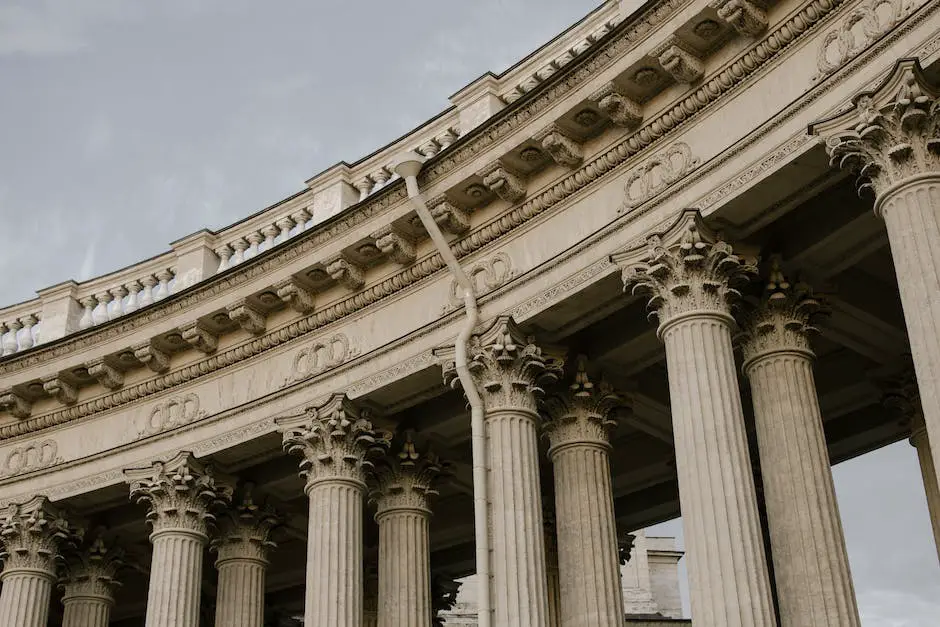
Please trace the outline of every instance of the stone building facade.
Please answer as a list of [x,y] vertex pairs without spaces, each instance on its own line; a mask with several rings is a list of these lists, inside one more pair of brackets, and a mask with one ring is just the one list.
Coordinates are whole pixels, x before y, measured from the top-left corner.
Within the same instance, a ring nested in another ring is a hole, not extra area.
[[482,627],[618,626],[624,623],[618,535],[682,515],[693,621],[699,627],[853,627],[859,620],[830,465],[908,437],[918,452],[935,531],[940,528],[939,477],[931,446],[940,441],[940,68],[939,3],[931,0],[650,0],[634,11],[609,1],[501,75],[486,74],[451,97],[451,108],[355,164],[342,162],[309,179],[301,191],[229,227],[187,235],[162,255],[82,283],[68,281],[39,290],[37,298],[0,309],[0,587],[0,625],[84,627],[260,627],[301,615],[309,626],[425,626],[453,600],[451,580],[478,572]]

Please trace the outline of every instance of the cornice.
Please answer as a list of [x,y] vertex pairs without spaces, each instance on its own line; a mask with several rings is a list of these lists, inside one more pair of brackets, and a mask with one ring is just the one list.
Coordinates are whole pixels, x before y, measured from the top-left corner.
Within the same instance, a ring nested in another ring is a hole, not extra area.
[[[843,0],[812,0],[755,45],[707,79],[692,92],[604,152],[491,221],[452,244],[457,257],[467,256],[567,199],[672,132],[748,78],[783,49],[829,15]],[[445,265],[438,254],[433,254],[396,274],[342,300],[273,331],[174,371],[74,406],[0,427],[0,441],[16,437],[119,406],[182,384],[257,355],[341,319],[431,276]],[[348,229],[379,215],[405,198],[401,185],[299,238],[295,245],[258,256],[256,262],[235,268],[156,305],[87,333],[30,353],[0,365],[0,375],[49,359],[74,352],[130,331],[247,282],[301,256]],[[569,73],[559,73],[558,83],[519,101],[520,109],[543,107],[593,75],[602,65],[611,61],[632,41],[655,28],[645,21],[643,26],[631,22],[608,46]],[[499,116],[491,129],[467,137],[464,147],[455,146],[455,152],[436,162],[432,161],[425,178],[435,179],[460,165],[460,154],[469,159],[494,142],[500,133],[514,132],[527,117]],[[681,4],[668,2],[650,9],[654,13]],[[471,150],[480,141],[481,148]]]

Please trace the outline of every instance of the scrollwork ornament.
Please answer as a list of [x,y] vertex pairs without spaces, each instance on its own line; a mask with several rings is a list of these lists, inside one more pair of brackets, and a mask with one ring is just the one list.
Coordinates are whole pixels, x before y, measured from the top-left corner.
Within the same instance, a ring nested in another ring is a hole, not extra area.
[[373,465],[373,459],[388,450],[389,442],[387,434],[376,432],[371,422],[361,416],[358,408],[343,394],[335,394],[322,405],[308,408],[301,416],[280,419],[276,421],[283,435],[283,447],[286,452],[301,456],[300,475],[306,479],[308,492],[317,482],[333,479],[344,479],[364,483],[367,470]]
[[430,499],[438,493],[435,487],[440,478],[447,474],[446,464],[431,450],[420,450],[409,436],[393,453],[375,461],[372,473],[372,487],[370,499],[377,507],[376,521],[380,520],[384,514],[398,510],[415,510],[430,512]]
[[[859,194],[865,189],[871,189],[877,197],[882,197],[886,190],[912,177],[929,173],[940,174],[940,87],[930,84],[917,60],[904,59],[898,62],[890,76],[876,90],[858,95],[853,101],[853,107],[833,117],[810,126],[809,132],[824,137],[831,165],[855,172],[858,176]],[[880,211],[880,203],[876,202],[876,211]]]
[[608,448],[610,434],[617,423],[611,415],[617,408],[623,406],[623,399],[616,394],[609,383],[602,380],[594,384],[587,372],[587,357],[582,355],[578,357],[577,369],[571,382],[566,388],[557,389],[545,397],[541,404],[546,419],[543,425],[543,430],[550,442],[549,456],[553,456],[560,448],[573,444],[593,444]]
[[69,522],[67,514],[64,510],[54,505],[44,496],[37,496],[27,502],[9,505],[0,519],[0,541],[2,549],[0,556],[4,564],[4,574],[19,570],[38,570],[53,576],[56,571],[56,563],[63,549],[79,544],[84,530]]

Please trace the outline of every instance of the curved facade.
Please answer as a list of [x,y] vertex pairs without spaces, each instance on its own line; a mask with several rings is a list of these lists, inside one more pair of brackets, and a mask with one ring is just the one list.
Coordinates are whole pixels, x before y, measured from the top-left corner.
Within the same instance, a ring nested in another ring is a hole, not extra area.
[[[939,4],[923,0],[652,0],[632,14],[610,1],[503,75],[482,77],[453,96],[450,110],[356,164],[340,163],[310,180],[305,190],[219,232],[201,231],[174,243],[166,254],[82,284],[68,282],[40,291],[37,299],[0,310],[0,496],[5,563],[0,580],[0,625],[195,627],[200,624],[257,627],[302,614],[309,626],[424,625],[451,598],[446,581],[474,573],[474,493],[487,493],[491,626],[622,625],[617,539],[622,532],[683,515],[694,625],[708,627],[856,626],[859,621],[830,470],[831,463],[913,436],[937,530],[938,476],[928,442],[940,440],[940,103]],[[436,225],[473,284],[481,318],[467,344],[469,375],[456,378],[455,343],[466,317],[463,295],[394,169],[395,157],[411,149],[424,159],[417,185]],[[472,382],[482,408],[481,448],[474,453],[465,386]]]

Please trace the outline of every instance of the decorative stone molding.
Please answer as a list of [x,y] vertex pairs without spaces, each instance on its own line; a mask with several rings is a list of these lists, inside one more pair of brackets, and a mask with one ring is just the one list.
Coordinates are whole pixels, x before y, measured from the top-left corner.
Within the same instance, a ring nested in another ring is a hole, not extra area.
[[197,320],[180,326],[181,336],[184,341],[194,348],[206,354],[214,353],[218,347],[218,336],[203,325],[200,321]]
[[62,378],[60,373],[55,373],[41,378],[43,388],[49,395],[54,397],[60,402],[67,405],[71,405],[77,402],[78,398],[78,388]]
[[104,358],[98,358],[85,363],[88,374],[96,379],[101,385],[110,390],[115,390],[119,389],[123,386],[124,380],[123,373],[104,360]]
[[373,466],[371,500],[377,507],[377,521],[387,512],[398,510],[416,510],[430,514],[429,500],[438,493],[434,487],[445,471],[445,466],[437,455],[428,450],[420,451],[409,437],[393,452],[377,460]]
[[365,283],[365,273],[363,268],[345,257],[341,257],[330,261],[325,264],[327,272],[331,277],[347,289],[354,291],[361,289]]
[[235,559],[251,560],[267,563],[269,552],[277,546],[271,538],[272,531],[283,521],[272,507],[256,503],[252,495],[254,484],[246,483],[239,491],[231,506],[218,516],[217,523],[218,532],[211,544],[211,548],[217,555],[217,567],[226,560]]
[[[878,197],[883,198],[885,190],[915,175],[940,172],[940,87],[930,84],[917,59],[906,59],[898,62],[889,76],[875,90],[857,95],[853,100],[853,107],[828,119],[810,125],[809,132],[825,138],[831,164],[857,173],[859,178],[859,191],[870,187]],[[876,202],[876,212],[880,212],[880,203]]]
[[452,235],[461,235],[469,231],[471,225],[470,222],[469,213],[465,210],[455,206],[443,194],[428,201],[429,212],[435,221],[442,230]]
[[312,313],[315,308],[315,297],[312,291],[308,290],[304,285],[300,284],[296,278],[291,276],[275,284],[274,288],[279,298],[283,301],[296,312],[304,315]]
[[8,451],[0,469],[0,478],[7,478],[50,467],[62,463],[63,459],[58,456],[58,444],[53,438],[39,441],[29,442],[16,446]]
[[0,555],[4,564],[4,574],[16,570],[40,571],[51,577],[56,573],[56,560],[62,548],[79,543],[84,531],[70,522],[68,513],[62,508],[53,504],[44,496],[36,496],[27,502],[9,505],[0,518],[0,542],[3,546]]
[[699,165],[699,159],[692,156],[691,149],[688,145],[682,142],[678,142],[658,154],[652,157],[629,173],[624,184],[625,198],[621,211],[628,211],[651,199],[672,185]]
[[552,125],[536,134],[535,138],[556,163],[571,168],[577,168],[583,161],[583,151],[580,143],[562,130],[556,125]]
[[215,520],[216,513],[231,501],[234,482],[231,478],[216,472],[211,465],[199,461],[190,452],[184,451],[164,462],[158,461],[147,467],[124,470],[125,479],[130,485],[130,497],[134,501],[148,506],[147,520],[152,525],[152,536],[164,531],[170,532],[185,529],[204,536],[207,532],[207,526]]
[[739,285],[758,272],[753,264],[734,254],[731,246],[723,241],[705,225],[698,211],[687,209],[682,212],[678,220],[664,234],[648,236],[646,252],[639,261],[637,251],[626,251],[612,256],[613,261],[621,266],[624,289],[649,298],[648,305],[651,317],[656,316],[659,321],[659,333],[662,334],[665,326],[689,313],[711,312],[717,315],[730,317],[730,306],[740,299]]
[[817,60],[819,73],[812,78],[814,82],[822,79],[845,66],[847,62],[859,54],[893,28],[917,7],[917,3],[904,0],[869,0],[855,7],[843,18],[838,26],[827,33],[820,45]]
[[170,370],[170,354],[161,350],[153,345],[152,341],[149,340],[137,345],[132,348],[134,354],[137,359],[151,369],[154,373],[164,373]]
[[[469,368],[481,391],[487,411],[506,409],[527,409],[534,413],[537,411],[537,399],[544,394],[544,387],[556,381],[562,370],[563,360],[557,357],[549,357],[534,343],[534,339],[523,334],[512,319],[506,316],[499,316],[488,330],[481,334],[473,335],[468,348]],[[445,384],[456,389],[460,385],[454,362],[444,364],[443,373]]]
[[596,384],[591,381],[586,370],[587,364],[587,356],[579,355],[577,361],[577,369],[573,381],[566,389],[553,391],[544,398],[541,403],[546,419],[542,427],[550,442],[549,457],[559,449],[571,444],[592,444],[609,448],[610,433],[618,422],[611,417],[614,410],[623,405],[623,400],[614,391],[610,384],[602,380]]
[[642,107],[632,99],[622,93],[619,87],[614,82],[609,82],[591,95],[589,99],[597,104],[600,109],[610,117],[611,121],[618,126],[629,129],[633,129],[639,126],[643,119]]
[[650,56],[657,58],[661,67],[678,83],[692,84],[704,77],[704,64],[697,54],[693,51],[681,40],[674,36],[669,38],[650,52]]
[[8,389],[5,391],[0,392],[0,409],[5,410],[17,419],[26,419],[31,415],[32,409],[32,402],[13,389]]
[[115,590],[121,585],[117,578],[117,574],[125,565],[125,552],[122,548],[109,545],[102,537],[98,536],[86,547],[72,553],[65,563],[62,576],[59,583],[64,592],[63,601],[66,605],[73,599],[94,599],[113,604]]
[[290,385],[308,379],[340,365],[359,354],[359,349],[351,346],[349,338],[344,334],[336,334],[328,338],[319,338],[313,341],[305,347],[297,351],[292,362],[291,373],[285,381],[282,387]]
[[184,395],[171,398],[154,406],[139,432],[138,438],[147,437],[153,435],[195,422],[205,417],[207,413],[200,409],[200,397],[194,393],[189,393]]
[[415,243],[412,238],[408,236],[392,225],[389,225],[372,235],[376,241],[376,245],[381,251],[398,264],[403,265],[409,265],[415,262],[417,258]]
[[788,281],[780,266],[780,258],[775,256],[771,260],[769,274],[760,303],[745,313],[742,327],[741,342],[745,370],[757,359],[769,353],[784,351],[796,351],[812,356],[813,352],[810,345],[810,337],[818,332],[812,321],[821,311],[821,302],[814,296],[810,287],[802,283],[793,284]]
[[366,469],[372,467],[372,458],[385,452],[389,445],[387,434],[380,434],[375,431],[371,422],[361,417],[359,408],[344,395],[336,393],[332,395],[326,402],[318,406],[307,408],[302,416],[276,419],[276,423],[283,434],[283,444],[285,451],[302,457],[300,475],[307,481],[307,492],[317,482],[330,479],[349,479],[364,483]]
[[260,335],[264,333],[266,328],[266,315],[261,311],[255,307],[245,299],[240,299],[237,301],[227,306],[227,311],[230,318],[245,330],[255,335]]
[[[511,259],[506,252],[499,252],[490,257],[479,262],[470,267],[466,272],[472,284],[475,296],[482,296],[506,284],[514,277],[515,273]],[[463,295],[459,285],[454,278],[449,291],[449,304],[444,307],[445,312],[458,308],[463,305]]]
[[709,5],[716,10],[719,18],[732,25],[738,33],[746,37],[756,37],[767,29],[768,24],[766,11],[758,3],[751,0],[712,0]]
[[525,182],[522,176],[516,173],[499,161],[495,161],[487,166],[480,172],[484,185],[504,200],[512,204],[520,203],[525,197],[527,192]]

